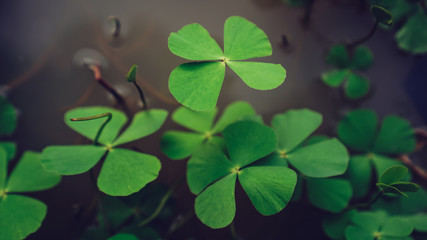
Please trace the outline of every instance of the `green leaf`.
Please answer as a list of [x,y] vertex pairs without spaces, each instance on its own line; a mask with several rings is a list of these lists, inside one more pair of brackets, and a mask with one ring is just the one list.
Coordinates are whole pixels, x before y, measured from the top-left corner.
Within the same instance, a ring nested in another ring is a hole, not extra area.
[[278,114],[273,117],[271,124],[277,133],[278,137],[279,148],[287,153],[295,149],[299,145],[321,125],[322,121],[322,115],[314,111],[307,109],[299,109],[297,110],[290,110],[282,114]]
[[365,155],[358,155],[356,156],[351,156],[350,158],[349,165],[347,170],[346,175],[352,185],[353,191],[353,197],[358,198],[364,197],[368,192],[370,188],[372,181],[372,167],[371,160]]
[[390,26],[393,24],[393,16],[391,12],[384,8],[380,6],[376,5],[372,5],[370,9],[377,22]]
[[335,88],[339,86],[340,86],[350,73],[351,72],[347,69],[344,69],[340,70],[333,70],[326,72],[324,72],[321,76],[322,81],[328,86],[331,87]]
[[347,207],[352,197],[353,190],[351,185],[349,181],[342,179],[333,179],[325,178],[327,179],[315,178],[307,178],[307,186],[308,196],[311,203],[315,206],[322,209],[332,212],[337,213],[341,211]]
[[131,234],[124,233],[120,233],[118,234],[117,234],[107,239],[110,240],[138,240],[140,239],[135,236]]
[[372,206],[372,208],[377,209],[383,209],[390,213],[394,215],[401,214],[412,214],[427,210],[427,194],[422,188],[416,192],[407,192],[408,197],[390,197],[386,196],[381,198],[376,202]]
[[225,64],[221,62],[196,62],[192,63],[188,63],[182,64],[173,70],[169,78],[169,90],[178,102],[191,109],[197,111],[207,111],[212,110],[215,108],[223,82],[225,73]]
[[162,152],[171,159],[178,160],[186,158],[192,155],[192,154],[203,142],[205,138],[202,134],[193,133],[176,131],[168,131],[162,136],[160,144]]
[[368,79],[358,74],[353,73],[348,75],[348,81],[344,84],[345,92],[346,96],[350,99],[356,99],[360,98],[364,96],[369,92],[370,86]]
[[276,88],[281,85],[284,81],[286,77],[286,71],[280,64],[276,64],[259,62],[250,62],[232,61],[228,61],[227,64],[249,87],[259,90],[268,90]]
[[7,175],[7,155],[5,150],[1,148],[0,149],[0,198],[3,194],[3,189],[4,191]]
[[232,162],[239,168],[241,168],[273,152],[277,143],[277,137],[274,131],[269,127],[253,121],[240,121],[230,125],[223,131],[223,135],[228,151],[229,156]]
[[350,67],[351,63],[350,57],[348,52],[346,46],[342,44],[339,44],[335,45],[330,49],[326,58],[327,63],[333,65],[338,68],[346,68]]
[[145,137],[157,131],[163,124],[166,119],[168,112],[164,110],[158,109],[150,109],[150,110],[138,112],[134,117],[129,127],[119,136],[117,140],[113,142],[113,146],[117,146],[129,142]]
[[424,26],[427,26],[427,16],[424,11],[420,9],[417,13],[411,16],[403,27],[397,32],[396,37],[397,42],[399,47],[404,50],[408,51],[415,54],[421,54],[427,52],[427,28]]
[[310,177],[329,177],[338,175],[342,174],[346,171],[348,164],[349,158],[347,150],[342,144],[341,142],[334,138],[333,139],[324,141],[319,143],[299,148],[286,156],[288,156],[288,160],[293,166],[304,174]]
[[[387,215],[384,211],[379,211],[375,212],[359,212],[355,214],[352,218],[352,222],[357,226],[364,230],[368,231],[372,234],[371,236],[373,237],[375,233],[379,231],[381,227],[386,221],[388,216]],[[346,235],[347,237],[347,232]]]
[[373,150],[378,153],[394,154],[407,153],[414,151],[416,143],[414,132],[410,125],[408,121],[399,117],[391,115],[384,118],[380,131],[376,140],[374,146]]
[[127,81],[130,82],[135,82],[136,80],[136,75],[138,67],[136,64],[132,66],[131,67],[127,75],[126,76]]
[[16,112],[14,108],[4,97],[0,96],[0,135],[7,135],[11,134],[15,131],[16,127],[17,117]]
[[402,165],[402,163],[401,163],[395,159],[387,157],[382,155],[377,154],[373,154],[370,156],[374,163],[376,169],[377,177],[379,178],[389,167],[397,165]]
[[179,107],[172,115],[172,120],[182,126],[186,127],[186,128],[200,133],[204,133],[208,132],[211,128],[214,120],[217,113],[217,108],[210,111],[203,112],[199,112],[183,107]]
[[375,112],[371,110],[365,109],[360,109],[358,110],[354,110],[348,113],[340,122],[337,129],[338,135],[341,141],[347,145],[357,150],[366,151],[370,151],[373,143],[376,137],[376,130],[378,122],[377,116]]
[[215,40],[211,37],[209,33],[204,27],[196,23],[185,25],[181,30],[176,33],[171,33],[168,39],[168,46],[170,51],[174,54],[189,60],[223,60],[224,55],[221,49]]
[[112,115],[111,121],[105,126],[101,134],[99,139],[99,143],[106,144],[110,144],[116,139],[117,135],[127,120],[127,117],[120,111],[107,107],[101,107],[98,106],[94,107],[83,107],[75,108],[65,113],[64,120],[67,125],[74,130],[91,140],[93,140],[97,134],[102,124],[105,122],[106,118],[102,118],[85,121],[70,121],[71,118],[77,118],[93,116],[99,114],[110,112]]
[[322,220],[322,224],[324,232],[331,238],[334,239],[344,239],[346,227],[351,223],[352,218],[356,212],[356,210],[352,210],[350,211],[345,211],[341,213],[337,214],[326,215],[324,219]]
[[0,202],[0,239],[24,239],[30,234],[36,231],[40,227],[42,222],[46,215],[47,209],[45,204],[35,199],[23,196],[17,195],[11,195],[4,197]]
[[93,167],[101,158],[107,150],[103,147],[88,145],[83,145],[81,146],[49,146],[44,149],[42,153],[41,162],[43,166],[47,171],[55,173],[62,175],[74,175],[83,173],[87,171]]
[[187,167],[187,182],[190,189],[193,194],[198,194],[210,184],[219,179],[233,172],[234,166],[230,160],[226,157],[219,147],[213,144],[205,144],[196,151],[193,156],[188,162]]
[[227,126],[239,120],[241,120],[245,118],[246,117],[253,116],[256,114],[254,109],[253,108],[249,103],[241,101],[237,101],[227,106],[219,119],[216,123],[212,130],[212,133],[222,132]]
[[417,192],[420,188],[420,186],[414,183],[410,182],[397,182],[390,185],[398,189],[403,192]]
[[38,191],[47,189],[51,188],[59,183],[61,179],[59,175],[52,173],[47,172],[41,165],[41,154],[29,151],[26,151],[23,155],[11,174],[10,174],[6,188],[7,188],[8,192],[27,192]]
[[419,214],[409,216],[401,217],[404,218],[410,222],[414,228],[415,231],[423,232],[427,232],[427,214],[423,213],[419,213]]
[[315,134],[317,135],[314,135],[309,138],[305,141],[304,145],[307,146],[322,142],[328,140],[329,140],[331,139],[327,136],[319,134]]
[[[125,204],[123,200],[116,197],[111,197],[107,195],[105,195],[102,199],[102,205],[103,209],[101,210],[104,212],[97,214],[105,214],[105,216],[108,220],[110,225],[113,229],[116,229],[122,225],[130,216],[134,214],[134,209],[132,209],[129,205]],[[106,223],[101,223],[104,224]]]
[[276,151],[274,151],[274,152],[263,158],[251,164],[250,166],[277,166],[288,167],[288,164],[286,159],[283,155]]
[[384,173],[380,176],[379,181],[380,183],[384,183],[385,184],[390,185],[401,180],[403,178],[408,174],[408,170],[407,167],[400,165],[395,165],[397,166],[392,166],[386,169]]
[[15,157],[17,149],[16,144],[13,142],[6,141],[4,142],[0,142],[0,148],[3,148],[5,150],[6,154],[6,158],[8,162]]
[[391,193],[404,196],[404,197],[408,197],[409,196],[393,186],[382,183],[376,183],[377,187],[378,187],[385,193]]
[[374,58],[373,54],[369,48],[365,46],[359,46],[354,50],[352,62],[352,67],[358,70],[365,70],[371,67],[371,66],[373,62]]
[[413,230],[413,227],[409,221],[405,219],[398,217],[390,217],[385,223],[382,227],[380,232],[381,236],[394,237],[405,237],[410,235]]
[[138,191],[144,187],[148,183],[156,179],[161,167],[160,161],[154,156],[133,151],[125,149],[116,148],[111,150],[108,154],[103,165],[97,181],[99,189],[106,194],[113,196],[126,196]]
[[375,240],[374,233],[368,231],[368,230],[358,227],[352,226],[350,226],[346,228],[345,235],[345,239],[348,240]]
[[266,216],[275,214],[282,210],[287,204],[291,198],[296,185],[297,177],[296,173],[292,170],[284,167],[257,166],[253,167],[247,167],[238,172],[239,181],[255,207],[261,214]]
[[225,57],[229,60],[242,60],[259,57],[269,56],[272,54],[272,50],[271,45],[267,36],[262,30],[253,23],[249,21],[242,17],[236,16],[232,16],[227,19],[224,26],[224,53]]
[[207,188],[196,198],[195,203],[195,211],[198,218],[206,225],[212,228],[216,229],[225,227],[230,224],[233,220],[235,215],[236,210],[235,197],[235,186],[237,174],[233,173],[219,180],[211,185]]

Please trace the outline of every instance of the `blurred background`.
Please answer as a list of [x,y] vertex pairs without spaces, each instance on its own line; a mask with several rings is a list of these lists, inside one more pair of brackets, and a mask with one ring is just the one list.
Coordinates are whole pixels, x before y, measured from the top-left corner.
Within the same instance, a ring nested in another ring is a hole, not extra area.
[[[427,57],[408,54],[398,49],[394,37],[396,30],[379,29],[365,45],[371,48],[374,55],[374,64],[365,74],[371,81],[371,90],[367,97],[357,100],[347,100],[340,89],[327,88],[320,80],[320,75],[333,67],[326,65],[325,56],[331,45],[356,40],[367,34],[373,25],[373,18],[362,0],[315,0],[310,11],[309,22],[304,22],[308,9],[291,7],[278,0],[223,0],[211,1],[189,0],[174,1],[160,0],[124,0],[120,1],[82,0],[40,0],[36,1],[17,0],[0,2],[0,92],[17,108],[19,116],[17,132],[9,139],[17,142],[19,154],[26,150],[39,151],[49,145],[71,144],[82,142],[81,138],[63,123],[63,114],[72,107],[98,105],[113,106],[114,100],[103,88],[94,81],[91,71],[81,65],[81,58],[93,58],[102,63],[102,77],[114,86],[126,99],[133,112],[139,109],[139,97],[137,91],[125,79],[126,73],[133,64],[139,65],[138,77],[150,107],[163,108],[171,112],[178,106],[168,89],[168,78],[171,71],[185,60],[170,53],[167,46],[167,40],[170,33],[175,32],[187,24],[197,22],[204,26],[222,47],[224,21],[230,16],[236,15],[244,17],[258,25],[269,36],[273,49],[273,55],[258,60],[282,64],[288,72],[284,85],[270,91],[259,91],[249,88],[232,71],[227,71],[218,104],[220,110],[229,103],[239,100],[248,101],[264,119],[267,124],[273,115],[294,108],[309,108],[324,114],[324,123],[318,132],[334,136],[337,123],[346,111],[361,107],[374,109],[382,117],[389,114],[396,114],[409,120],[414,127],[424,127],[427,119]],[[291,239],[324,239],[316,209],[293,204],[274,216],[264,217],[257,213],[242,189],[237,188],[237,211],[235,221],[235,229],[243,239],[281,239],[284,235]],[[41,228],[29,239],[73,239],[81,235],[79,212],[88,207],[95,190],[90,184],[89,173],[64,178],[62,183],[54,189],[31,195],[48,204],[48,214]],[[168,118],[163,128],[154,135],[129,145],[159,157],[162,163],[159,179],[150,185],[160,184],[170,186],[185,175],[186,160],[176,161],[171,160],[161,153],[159,145],[160,137],[167,130],[180,128]],[[194,197],[184,182],[174,191],[169,218],[153,222],[166,229],[180,221],[193,209]],[[195,217],[190,216],[188,222],[170,235],[170,239],[230,239],[230,229],[213,230],[205,226]],[[111,15],[120,20],[120,36],[115,38],[111,35],[115,27],[111,19]],[[418,154],[413,160],[420,163],[425,154]],[[303,232],[306,226],[311,226],[312,232]]]

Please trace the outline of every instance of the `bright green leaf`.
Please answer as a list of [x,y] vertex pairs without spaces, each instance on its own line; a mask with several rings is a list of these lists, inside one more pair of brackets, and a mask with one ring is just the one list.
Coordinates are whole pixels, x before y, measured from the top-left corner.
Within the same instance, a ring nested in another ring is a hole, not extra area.
[[283,167],[258,166],[254,167],[248,167],[241,170],[238,174],[239,181],[255,207],[262,215],[272,215],[277,213],[285,207],[291,198],[296,184],[297,178],[296,174],[293,170]]
[[288,167],[288,163],[286,159],[279,152],[275,151],[267,156],[251,164],[250,166],[277,166]]
[[345,92],[346,96],[350,99],[356,99],[360,98],[364,96],[369,92],[370,86],[368,79],[358,74],[348,74],[348,79],[346,83],[344,84]]
[[106,150],[104,147],[101,147],[89,145],[83,145],[81,146],[49,146],[44,149],[42,153],[41,162],[43,166],[47,171],[56,173],[62,175],[74,175],[83,173],[87,171],[93,167],[101,158],[105,154]]
[[227,126],[239,120],[241,120],[246,117],[253,116],[255,115],[255,111],[251,105],[249,103],[241,101],[237,101],[227,106],[219,119],[216,123],[212,130],[212,133],[215,133],[223,131]]
[[349,181],[343,179],[315,178],[307,178],[307,186],[308,196],[311,203],[315,206],[322,209],[332,212],[337,213],[341,211],[348,206],[350,199],[351,201],[353,191],[351,185]]
[[421,54],[427,52],[427,28],[424,26],[427,26],[427,16],[424,11],[420,9],[417,13],[411,16],[403,27],[397,32],[396,37],[397,42],[399,47],[404,50],[408,51],[415,54]]
[[17,117],[16,112],[14,108],[4,97],[0,96],[0,135],[8,135],[14,132],[16,128]]
[[291,151],[299,145],[321,125],[322,121],[322,115],[314,111],[307,109],[299,109],[297,110],[290,110],[282,114],[275,115],[271,123],[272,127],[276,130],[278,136],[279,148],[287,153]]
[[317,135],[314,135],[309,138],[305,141],[304,145],[307,146],[315,144],[328,140],[329,140],[331,139],[327,136],[319,134],[315,134]]
[[67,125],[74,130],[91,140],[94,140],[101,126],[106,120],[106,118],[102,118],[84,121],[70,121],[71,118],[75,118],[88,117],[104,113],[110,112],[112,116],[111,120],[107,123],[102,132],[99,139],[99,143],[105,144],[109,144],[113,142],[117,136],[117,135],[127,120],[127,117],[120,111],[107,107],[101,107],[98,106],[94,107],[83,107],[75,108],[65,113],[64,120]]
[[225,57],[229,60],[242,60],[259,57],[269,56],[272,54],[272,50],[271,45],[267,36],[258,26],[242,17],[236,16],[232,16],[227,19],[224,26],[224,53]]
[[127,75],[126,76],[128,82],[135,82],[136,80],[136,75],[138,66],[137,65],[133,65],[133,67],[132,65]]
[[120,135],[116,141],[114,141],[113,145],[116,146],[129,142],[145,137],[157,131],[163,124],[166,119],[168,112],[164,110],[158,109],[150,109],[150,110],[138,112],[134,117],[129,127]]
[[194,133],[175,131],[168,131],[162,136],[160,144],[162,152],[170,158],[174,160],[184,159],[192,155],[193,152],[202,144],[204,140],[204,136],[200,134]]
[[413,227],[409,221],[405,219],[398,217],[390,217],[385,223],[382,227],[380,232],[381,236],[394,237],[405,237],[409,235],[410,235],[413,230]]
[[406,153],[412,152],[415,148],[416,142],[414,131],[411,127],[409,122],[402,118],[395,116],[391,115],[384,118],[381,128],[376,141],[373,148],[374,152],[381,153],[393,154]]
[[371,66],[373,62],[374,58],[373,54],[369,48],[365,46],[359,46],[354,50],[352,62],[352,67],[359,70],[365,70],[371,67]]
[[42,222],[46,215],[47,209],[45,204],[35,199],[23,196],[17,195],[8,195],[0,201],[0,239],[8,240],[11,239],[24,239],[30,234],[36,231],[40,227]]
[[52,173],[47,172],[41,165],[41,154],[29,151],[26,151],[23,155],[11,174],[10,174],[6,188],[7,188],[8,192],[27,192],[38,191],[48,189],[56,185],[60,182],[61,178],[59,175]]
[[203,112],[199,112],[183,107],[179,107],[172,115],[172,120],[182,126],[186,127],[186,128],[203,134],[209,131],[212,127],[215,117],[217,114],[217,108],[210,111]]
[[392,166],[386,169],[384,173],[380,176],[379,181],[381,183],[383,183],[389,185],[399,181],[403,178],[408,174],[408,170],[407,167],[400,165],[395,165],[397,166]]
[[370,159],[365,155],[359,155],[355,156],[350,157],[349,165],[347,170],[346,175],[352,185],[353,189],[353,196],[356,198],[360,198],[365,196],[368,192],[371,186],[372,180],[372,164]]
[[288,160],[293,166],[304,174],[310,177],[327,177],[334,176],[342,174],[346,171],[348,165],[349,157],[347,150],[340,141],[334,138],[326,141],[304,147],[299,148],[286,156],[288,156]]
[[232,61],[228,61],[227,64],[249,87],[259,90],[268,90],[276,88],[281,85],[284,81],[286,77],[286,71],[280,64],[276,64],[259,62],[252,62]]
[[0,149],[0,198],[3,193],[4,188],[5,186],[7,175],[7,171],[8,167],[7,166],[7,155],[5,150],[1,148]]
[[374,240],[374,234],[365,229],[358,227],[352,226],[350,226],[346,228],[345,235],[345,239],[348,240]]
[[230,224],[233,220],[235,215],[236,210],[235,195],[235,186],[237,174],[231,174],[214,183],[203,191],[195,200],[195,211],[198,218],[206,225],[212,228],[216,229],[225,227]]
[[340,86],[347,77],[350,72],[348,69],[345,69],[341,70],[333,70],[326,72],[324,72],[321,76],[322,81],[328,86],[331,87],[335,88],[339,86]]
[[382,155],[377,154],[373,154],[369,157],[371,157],[374,163],[376,169],[377,177],[379,178],[389,167],[397,165],[401,165],[403,163],[401,163],[395,159],[387,157]]
[[156,179],[161,167],[160,161],[154,156],[129,150],[116,148],[109,152],[105,160],[98,178],[98,186],[101,191],[112,196],[126,196],[138,191],[148,183]]
[[330,49],[326,58],[327,63],[333,65],[338,68],[346,68],[350,66],[351,62],[349,54],[345,45],[340,44],[336,44],[338,45],[335,45]]
[[196,23],[185,25],[181,30],[176,33],[171,33],[168,39],[168,46],[170,51],[174,54],[189,60],[219,60],[223,59],[224,55],[221,49],[215,40],[211,37],[209,33],[204,27]]
[[176,100],[185,106],[196,111],[207,111],[212,110],[215,108],[220,92],[225,74],[225,64],[221,62],[195,62],[189,63],[182,64],[173,70],[169,78],[169,89]]
[[240,121],[230,125],[223,131],[223,135],[228,151],[229,156],[231,160],[237,167],[241,168],[273,152],[277,143],[277,137],[274,131],[270,127],[251,121]]
[[16,144],[14,142],[4,141],[5,142],[0,142],[0,148],[3,148],[6,152],[6,158],[8,162],[15,157],[17,149]]
[[357,150],[365,151],[369,151],[372,147],[372,145],[376,137],[377,131],[376,132],[378,121],[377,116],[375,112],[371,110],[365,109],[360,109],[358,110],[354,110],[348,113],[340,122],[337,129],[338,135],[340,139],[347,145]]
[[192,158],[188,161],[187,168],[187,182],[192,193],[198,194],[210,184],[232,172],[234,168],[234,166],[230,160],[226,157],[219,147],[213,144],[205,144],[195,152]]

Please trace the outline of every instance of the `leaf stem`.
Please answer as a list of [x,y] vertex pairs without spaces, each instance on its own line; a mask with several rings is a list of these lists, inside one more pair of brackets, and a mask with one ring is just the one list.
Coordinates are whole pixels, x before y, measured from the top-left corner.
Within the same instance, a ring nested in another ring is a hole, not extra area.
[[344,210],[350,210],[358,208],[370,208],[384,193],[384,191],[379,191],[381,192],[378,192],[376,196],[371,200],[368,202],[359,204],[351,205],[353,206],[349,206]]
[[114,25],[113,28],[112,35],[114,38],[118,38],[120,36],[121,28],[121,24],[120,20],[116,17],[115,16],[111,16],[107,19]]
[[94,145],[98,144],[98,141],[101,134],[106,125],[110,122],[112,118],[112,114],[109,112],[105,113],[87,117],[76,118],[72,118],[69,120],[74,121],[85,121],[97,119],[105,117],[107,117],[107,119],[103,122],[98,131],[93,142]]
[[361,38],[349,43],[346,45],[347,49],[351,50],[355,47],[367,41],[372,38],[378,27],[378,21],[375,20],[374,24],[370,31],[369,31],[367,35],[366,35]]
[[314,0],[310,0],[305,8],[305,12],[303,17],[301,21],[302,21],[303,26],[306,28],[308,28],[311,18],[311,17],[313,10],[313,6],[315,1]]
[[147,104],[142,90],[138,84],[137,85],[136,81],[133,82],[134,85],[137,89],[141,100],[143,104],[143,109],[146,110],[148,109],[148,105]]
[[125,100],[109,83],[102,78],[101,70],[100,66],[96,65],[92,65],[88,68],[93,72],[94,78],[95,80],[111,94],[112,94],[116,101],[122,108],[125,111],[128,116],[130,116],[130,112],[126,104]]
[[178,219],[179,221],[175,224],[172,225],[167,233],[165,234],[164,239],[165,240],[170,236],[177,230],[186,224],[195,214],[194,210],[192,210],[190,211],[182,217]]

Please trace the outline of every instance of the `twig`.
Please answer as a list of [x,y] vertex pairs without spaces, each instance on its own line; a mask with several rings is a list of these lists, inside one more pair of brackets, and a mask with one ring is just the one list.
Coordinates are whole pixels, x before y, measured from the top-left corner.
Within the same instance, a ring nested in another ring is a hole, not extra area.
[[311,20],[311,16],[313,11],[313,6],[315,1],[314,0],[310,0],[307,4],[306,8],[305,6],[305,11],[304,16],[301,21],[304,27],[304,28],[308,28],[309,25]]
[[412,170],[417,176],[425,181],[427,181],[427,171],[417,165],[413,162],[411,160],[408,156],[409,155],[403,154],[405,155],[400,155],[398,159]]
[[384,193],[384,191],[380,191],[375,197],[376,198],[374,198],[368,202],[359,204],[357,204],[349,206],[345,209],[346,211],[358,208],[370,208]]
[[148,106],[143,93],[141,88],[140,87],[136,82],[137,81],[133,82],[134,85],[137,89],[140,96],[140,98],[143,104],[143,108],[145,111],[148,107]]

